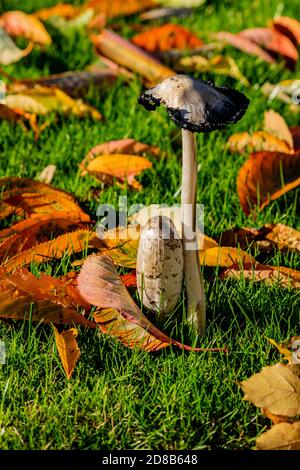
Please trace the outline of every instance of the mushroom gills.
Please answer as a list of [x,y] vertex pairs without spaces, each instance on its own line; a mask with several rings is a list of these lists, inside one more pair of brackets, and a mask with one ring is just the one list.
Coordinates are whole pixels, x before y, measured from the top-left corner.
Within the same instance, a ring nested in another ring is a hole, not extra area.
[[165,216],[155,216],[150,218],[141,231],[137,257],[137,287],[140,299],[145,307],[157,315],[157,319],[162,320],[176,306],[182,289],[183,275],[183,248],[181,240],[171,219]]

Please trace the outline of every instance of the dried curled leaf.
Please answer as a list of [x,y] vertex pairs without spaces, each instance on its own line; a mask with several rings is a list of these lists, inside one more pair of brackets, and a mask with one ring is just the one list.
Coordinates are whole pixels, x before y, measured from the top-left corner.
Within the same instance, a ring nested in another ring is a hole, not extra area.
[[68,330],[61,333],[58,332],[57,328],[54,328],[55,341],[60,358],[67,377],[69,380],[71,376],[78,360],[80,355],[80,350],[77,343],[76,338],[78,334],[78,330],[76,328],[72,328]]
[[92,41],[98,52],[120,65],[139,74],[150,84],[155,84],[168,77],[175,75],[175,72],[171,69],[167,67],[139,48],[120,36],[106,29],[104,29],[101,34],[92,36]]
[[166,51],[172,49],[192,49],[200,47],[204,44],[196,35],[179,25],[170,23],[153,28],[133,37],[132,41],[135,45],[140,47],[148,52],[152,53],[160,51]]
[[273,20],[272,24],[274,29],[278,31],[288,37],[296,47],[300,45],[300,23],[297,19],[285,16],[280,16],[282,17],[277,17]]
[[269,151],[273,151],[280,152],[288,154],[294,154],[293,148],[286,141],[281,139],[270,133],[265,131],[256,131],[251,135],[247,132],[243,132],[234,134],[229,138],[227,144],[231,152],[237,152],[243,154],[247,150],[250,152]]
[[250,155],[250,157],[241,168],[237,180],[237,190],[241,206],[246,215],[250,214],[251,209],[257,206],[262,210],[269,202],[278,198],[289,191],[299,186],[300,182],[300,154],[290,155],[284,153],[274,152],[257,152]]
[[276,284],[284,288],[291,288],[300,289],[300,271],[299,271],[284,267],[278,267],[266,265],[259,264],[255,264],[255,266],[251,265],[244,265],[242,269],[237,266],[233,266],[223,271],[220,277],[222,279],[230,278],[239,280],[244,279],[249,280],[253,282],[263,282],[269,285]]
[[95,176],[100,180],[110,184],[116,179],[121,183],[127,182],[128,185],[137,190],[142,188],[141,184],[135,180],[135,176],[140,174],[143,171],[152,167],[152,163],[144,157],[132,155],[120,154],[112,154],[110,155],[102,155],[97,157],[90,161],[86,169],[87,172]]
[[265,408],[274,414],[292,417],[297,416],[300,412],[300,378],[295,375],[286,365],[281,364],[277,364],[269,367],[264,367],[261,372],[254,375],[241,383],[241,387],[245,395],[245,400],[249,401],[258,407]]
[[0,18],[0,27],[4,29],[11,36],[19,36],[23,37],[28,40],[42,45],[48,45],[52,42],[51,38],[49,34],[42,23],[33,15],[29,15],[21,11],[10,11],[3,14]]
[[129,348],[138,347],[149,352],[158,350],[173,344],[183,349],[197,351],[202,351],[203,349],[190,347],[170,338],[151,323],[142,313],[136,305],[123,284],[117,271],[110,257],[98,255],[91,255],[85,262],[79,275],[78,280],[78,287],[81,294],[86,301],[98,307],[95,314],[95,321],[99,324],[102,331],[115,336]]
[[282,423],[276,424],[270,429],[264,433],[256,439],[256,450],[300,450],[300,422],[296,422],[294,423]]
[[39,264],[46,260],[59,259],[67,255],[72,255],[70,254],[81,252],[87,248],[89,243],[94,239],[98,238],[95,233],[88,230],[78,230],[73,232],[67,233],[59,237],[41,244],[36,245],[28,250],[23,251],[6,261],[3,265],[8,273],[19,267],[29,265],[32,263]]
[[51,212],[48,214],[38,214],[33,218],[22,220],[8,228],[0,231],[0,260],[3,261],[16,255],[20,252],[31,248],[36,244],[42,243],[46,241],[61,235],[66,232],[70,232],[81,227],[83,223],[89,222],[89,216],[74,212]]
[[292,68],[294,68],[297,62],[299,57],[297,49],[287,36],[280,33],[274,29],[268,28],[251,28],[241,31],[237,36],[242,37],[254,42],[256,44],[265,48],[268,52],[278,54],[282,56],[286,60],[288,65]]

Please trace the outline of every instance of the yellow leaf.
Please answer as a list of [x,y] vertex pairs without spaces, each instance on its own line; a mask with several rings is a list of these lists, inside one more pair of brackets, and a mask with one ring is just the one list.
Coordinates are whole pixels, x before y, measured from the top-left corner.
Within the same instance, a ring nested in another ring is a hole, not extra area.
[[216,247],[208,248],[207,250],[199,252],[200,262],[202,265],[214,267],[218,266],[223,267],[229,267],[235,265],[247,264],[252,263],[253,259],[249,254],[244,251],[240,249],[229,247],[220,247]]
[[292,351],[279,344],[274,340],[270,338],[267,338],[268,341],[278,350],[281,355],[283,355],[283,359],[284,359],[290,362],[291,360],[292,355]]
[[287,423],[280,423],[275,425],[269,430],[264,433],[256,439],[256,450],[300,450],[300,422],[296,422],[291,424]]
[[76,338],[78,334],[78,330],[76,328],[72,328],[66,331],[59,333],[55,326],[54,328],[55,340],[58,352],[61,359],[64,370],[68,379],[70,378],[80,355],[80,350],[77,343]]

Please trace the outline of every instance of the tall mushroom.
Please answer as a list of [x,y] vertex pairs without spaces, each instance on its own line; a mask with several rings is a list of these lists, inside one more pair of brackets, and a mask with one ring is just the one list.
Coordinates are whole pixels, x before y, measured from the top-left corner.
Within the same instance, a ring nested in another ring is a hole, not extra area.
[[166,79],[154,87],[140,94],[138,101],[148,110],[154,110],[158,105],[163,105],[171,118],[182,131],[182,179],[181,200],[182,222],[182,233],[184,256],[184,274],[187,299],[187,319],[200,334],[204,333],[206,321],[204,289],[199,260],[196,231],[196,201],[197,179],[197,166],[195,132],[210,132],[224,127],[229,124],[237,122],[244,114],[249,104],[248,98],[238,91],[224,87],[219,87],[201,80],[184,75],[177,75]]

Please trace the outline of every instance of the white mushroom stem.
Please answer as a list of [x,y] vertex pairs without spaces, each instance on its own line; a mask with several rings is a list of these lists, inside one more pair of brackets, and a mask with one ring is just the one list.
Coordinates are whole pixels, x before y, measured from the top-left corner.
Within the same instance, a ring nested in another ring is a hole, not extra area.
[[189,322],[199,334],[204,334],[206,319],[205,306],[205,297],[203,281],[198,254],[198,249],[196,229],[196,203],[197,171],[196,144],[194,133],[182,128],[182,186],[181,199],[182,235],[184,255],[184,274],[187,299],[187,318]]

